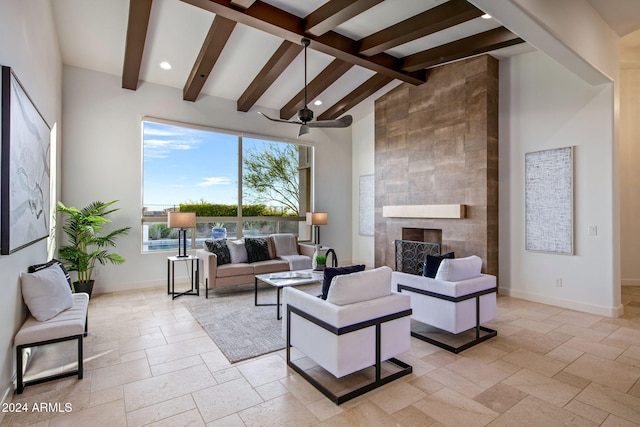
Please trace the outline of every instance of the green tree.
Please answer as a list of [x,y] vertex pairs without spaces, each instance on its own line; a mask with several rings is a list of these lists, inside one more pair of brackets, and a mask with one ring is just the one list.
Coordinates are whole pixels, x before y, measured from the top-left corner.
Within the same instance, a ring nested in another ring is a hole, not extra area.
[[261,148],[253,147],[243,156],[243,175],[244,191],[251,200],[256,203],[269,203],[274,202],[282,205],[296,217],[299,212],[299,156],[297,147],[292,144],[286,144],[266,143]]

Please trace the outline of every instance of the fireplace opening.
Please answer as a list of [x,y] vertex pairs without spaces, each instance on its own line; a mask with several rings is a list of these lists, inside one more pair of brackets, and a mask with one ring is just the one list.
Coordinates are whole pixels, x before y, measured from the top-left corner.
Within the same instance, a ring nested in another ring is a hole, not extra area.
[[412,228],[402,227],[402,240],[412,241],[419,242],[425,242],[442,244],[442,229]]

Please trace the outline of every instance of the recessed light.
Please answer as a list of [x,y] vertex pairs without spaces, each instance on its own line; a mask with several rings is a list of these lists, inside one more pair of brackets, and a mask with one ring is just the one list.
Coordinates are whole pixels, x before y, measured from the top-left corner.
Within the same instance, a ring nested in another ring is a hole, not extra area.
[[314,105],[318,106],[322,105],[322,101],[318,99],[318,101],[317,99],[314,103]]
[[173,67],[172,66],[169,62],[164,61],[160,63],[160,67],[165,70],[169,70]]
[[486,13],[480,17],[483,19],[490,19],[493,17],[490,14]]

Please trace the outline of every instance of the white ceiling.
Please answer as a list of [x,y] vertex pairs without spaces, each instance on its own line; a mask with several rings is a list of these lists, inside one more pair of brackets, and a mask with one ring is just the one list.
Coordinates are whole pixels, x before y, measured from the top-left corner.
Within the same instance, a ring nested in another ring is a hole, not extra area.
[[[51,0],[64,64],[122,76],[129,5],[129,0]],[[149,25],[140,75],[141,80],[183,89],[215,15],[211,13],[178,0],[154,0]],[[236,101],[282,42],[280,38],[238,23],[203,88],[203,93]],[[387,0],[335,28],[336,32],[357,40],[445,2],[445,0]],[[478,18],[440,32],[413,41],[386,51],[390,55],[401,57],[500,26],[495,20]],[[262,107],[279,109],[301,90],[304,83],[302,54],[300,54],[256,103],[252,110]],[[618,34],[640,28],[640,0],[588,0]],[[373,75],[373,71],[355,66],[321,94],[323,105],[311,107],[317,116]],[[263,0],[300,17],[306,16],[323,4],[327,0]],[[330,56],[310,49],[308,53],[308,81],[312,79],[334,59]],[[532,50],[526,43],[492,52],[497,58],[514,55]],[[399,83],[397,79],[369,98],[368,103]],[[173,69],[166,71],[158,67],[161,61],[171,62]],[[621,13],[612,13],[611,4],[621,5]]]

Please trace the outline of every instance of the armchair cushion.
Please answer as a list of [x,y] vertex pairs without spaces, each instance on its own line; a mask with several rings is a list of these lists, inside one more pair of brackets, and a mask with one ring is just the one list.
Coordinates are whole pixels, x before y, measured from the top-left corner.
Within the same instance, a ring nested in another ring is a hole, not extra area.
[[457,282],[480,276],[482,265],[482,259],[479,257],[474,255],[465,258],[451,259],[443,259],[435,277],[436,280],[440,280],[452,282]]
[[328,294],[333,278],[339,275],[349,274],[366,270],[365,269],[365,265],[357,265],[341,267],[333,267],[325,268],[324,273],[322,292],[321,298],[326,301]]
[[341,306],[384,297],[391,294],[391,281],[392,269],[386,266],[371,270],[358,272],[345,275],[338,275],[333,279],[327,295],[327,302]]

